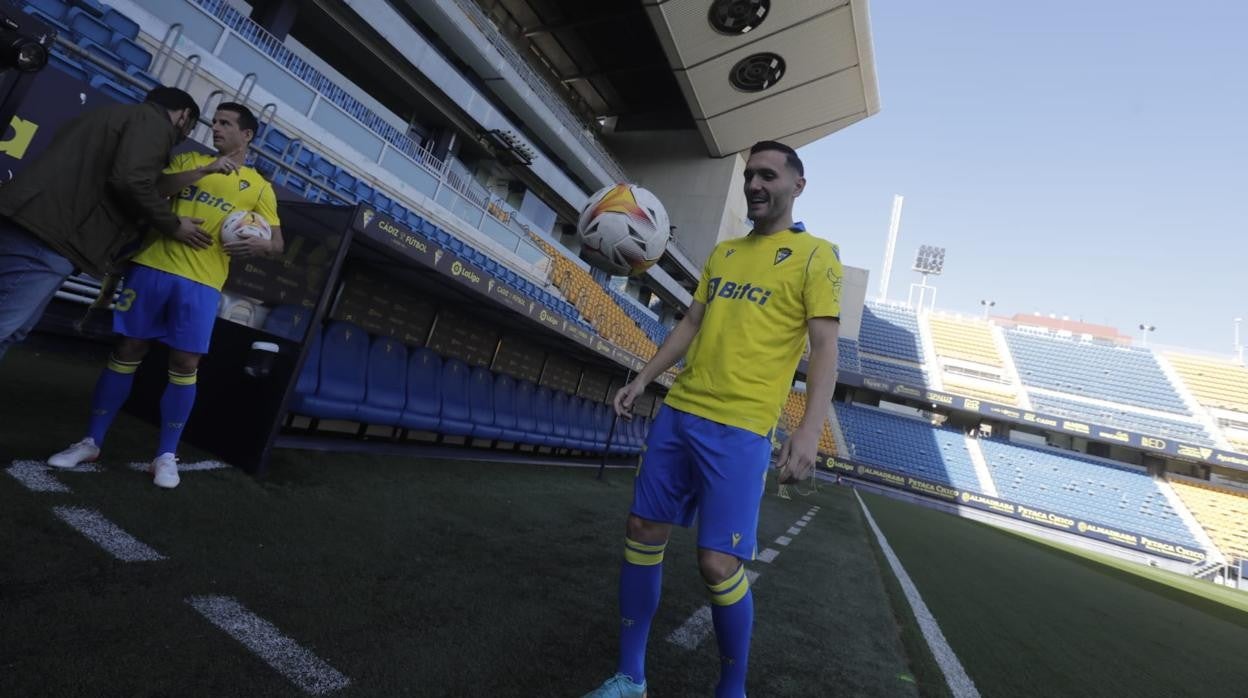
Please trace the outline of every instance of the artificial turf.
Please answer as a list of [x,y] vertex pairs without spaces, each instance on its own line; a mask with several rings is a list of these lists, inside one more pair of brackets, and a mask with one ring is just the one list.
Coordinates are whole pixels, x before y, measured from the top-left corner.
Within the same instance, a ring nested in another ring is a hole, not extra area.
[[[232,469],[185,474],[180,488],[163,492],[121,464],[147,458],[154,428],[123,415],[110,438],[100,473],[54,473],[71,493],[31,493],[10,477],[0,475],[0,696],[298,695],[296,687],[192,610],[187,597],[212,593],[233,597],[352,680],[342,695],[492,696],[581,695],[615,671],[616,579],[632,473],[614,469],[599,483],[591,470],[279,450],[263,481]],[[769,495],[762,504],[760,548],[784,532],[815,503],[822,509],[774,562],[750,565],[762,574],[754,586],[757,612],[749,688],[752,696],[917,695],[892,608],[859,511],[848,490],[834,488],[788,501]],[[0,364],[0,416],[8,426],[0,443],[0,467],[12,460],[39,458],[80,436],[77,406],[84,405],[99,365],[97,355],[47,357],[18,349]],[[692,652],[667,642],[667,635],[706,602],[691,532],[677,530],[666,556],[663,603],[651,638],[649,669],[651,696],[709,696],[719,667],[713,637]],[[157,562],[119,562],[53,516],[53,506],[91,507],[168,558]],[[184,462],[205,456],[183,453]]]
[[984,696],[1158,696],[1248,694],[1248,675],[1242,659],[1248,655],[1248,612],[1210,598],[1224,595],[1210,584],[1186,579],[1182,585],[1161,571],[1065,550],[976,522],[879,496],[863,494],[868,506],[971,678]]

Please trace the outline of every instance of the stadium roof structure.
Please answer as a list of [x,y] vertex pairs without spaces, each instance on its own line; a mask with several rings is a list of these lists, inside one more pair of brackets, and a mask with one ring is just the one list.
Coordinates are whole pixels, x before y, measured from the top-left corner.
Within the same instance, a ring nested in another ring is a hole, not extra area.
[[760,139],[775,139],[797,148],[879,112],[879,99],[866,0],[659,0],[642,4],[634,0],[496,0],[490,4],[492,14],[512,35],[527,41],[534,56],[566,87],[587,117],[612,121],[616,131],[698,128],[712,157],[738,153]]
[[866,0],[814,0],[774,2],[767,0],[715,0],[709,3],[687,0],[662,0],[645,7],[676,78],[712,156],[723,156],[741,151],[760,139],[779,140],[797,148],[879,112],[879,100]]

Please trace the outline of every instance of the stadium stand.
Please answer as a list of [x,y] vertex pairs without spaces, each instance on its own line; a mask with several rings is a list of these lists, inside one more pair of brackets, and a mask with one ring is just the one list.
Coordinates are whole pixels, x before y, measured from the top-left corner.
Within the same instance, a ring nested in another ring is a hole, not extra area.
[[[390,337],[375,337],[349,322],[332,321],[323,332],[314,332],[291,409],[293,414],[320,419],[340,420],[505,443],[553,446],[594,453],[603,451],[612,421],[611,409],[605,404],[555,391],[480,367],[471,368],[458,359],[444,359],[428,348],[409,349]],[[641,417],[628,422],[619,422],[610,452],[621,455],[639,453],[650,419]]]
[[1248,496],[1236,491],[1206,483],[1198,483],[1184,478],[1171,478],[1170,482],[1174,490],[1224,555],[1233,560],[1248,560]]
[[934,427],[916,419],[890,413],[874,408],[835,402],[834,406],[845,438],[850,447],[852,459],[856,462],[875,465],[901,472],[936,483],[978,492],[984,491],[975,470],[962,433],[952,429]]
[[862,369],[859,350],[859,343],[855,340],[842,337],[838,339],[838,366],[839,370],[861,373]]
[[1036,335],[1028,331],[1011,330],[1006,332],[1006,338],[1023,384],[1076,395],[1185,415],[1189,415],[1187,408],[1158,365],[1154,353],[1144,348],[1122,347]]
[[1014,391],[1003,387],[999,389],[980,384],[973,384],[951,380],[947,375],[943,384],[945,391],[955,394],[1017,407],[1019,395]]
[[864,309],[858,341],[861,351],[916,363],[921,363],[923,354],[916,315],[912,309],[868,301]]
[[1168,354],[1164,356],[1176,370],[1185,384],[1201,404],[1210,407],[1248,413],[1248,369],[1240,365],[1208,358],[1179,354]]
[[626,350],[646,360],[653,356],[657,348],[654,342],[591,275],[559,251],[549,242],[534,233],[533,240],[552,260],[551,281],[574,305],[597,333]]
[[860,356],[860,361],[862,373],[913,386],[924,386],[928,383],[925,371],[917,366],[909,366],[876,359],[868,356]]
[[[805,414],[806,406],[806,393],[798,390],[791,390],[781,411],[778,430],[786,435],[791,434],[797,427]],[[836,441],[832,429],[830,421],[825,420],[819,439],[819,453],[831,455],[836,455]]]
[[649,313],[636,306],[633,301],[609,286],[603,285],[604,288],[624,311],[650,339],[656,345],[661,345],[667,336],[669,329]]
[[1142,471],[1117,467],[1105,461],[990,439],[979,442],[999,493],[1004,499],[1130,532],[1136,532],[1196,548],[1201,547],[1150,476]]
[[1087,421],[1142,433],[1168,436],[1185,440],[1198,444],[1211,446],[1215,443],[1200,423],[1165,418],[1128,409],[1093,404],[1032,391],[1031,398],[1035,410],[1058,416]]
[[982,322],[970,322],[932,315],[929,319],[933,342],[938,356],[974,362],[1002,368],[1005,364],[996,347],[990,326]]

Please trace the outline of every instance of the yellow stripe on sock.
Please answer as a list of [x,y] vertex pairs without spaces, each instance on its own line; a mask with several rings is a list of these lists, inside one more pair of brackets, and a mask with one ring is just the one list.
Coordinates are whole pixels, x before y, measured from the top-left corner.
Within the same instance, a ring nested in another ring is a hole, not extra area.
[[119,360],[114,357],[110,356],[107,365],[108,370],[121,374],[132,374],[136,372],[142,361],[127,362]]
[[647,544],[636,541],[626,537],[626,547],[630,547],[636,550],[644,552],[664,552],[667,543],[655,544]]
[[171,384],[184,386],[196,384],[197,380],[197,371],[189,374],[181,374],[171,371],[168,373],[169,381]]
[[711,602],[713,605],[726,606],[733,605],[742,599],[749,592],[749,582],[747,578],[742,577],[739,581],[738,585],[730,591],[722,594],[711,594]]
[[740,565],[736,571],[726,579],[719,583],[712,585],[707,585],[711,592],[716,594],[724,592],[735,586],[745,575],[744,565]]
[[642,552],[636,551],[626,546],[625,551],[625,558],[628,563],[643,566],[653,566],[662,563],[664,555],[663,551],[655,552]]

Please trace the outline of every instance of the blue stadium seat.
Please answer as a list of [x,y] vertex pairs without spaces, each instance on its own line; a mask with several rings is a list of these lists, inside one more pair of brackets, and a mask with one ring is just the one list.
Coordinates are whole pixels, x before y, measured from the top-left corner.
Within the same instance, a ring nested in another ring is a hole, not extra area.
[[[99,65],[106,65],[121,71],[125,70],[126,66],[125,62],[116,53],[89,39],[85,38],[79,40],[78,44],[88,55],[93,63]],[[93,68],[89,64],[84,67]]]
[[563,440],[555,433],[553,404],[554,396],[549,388],[537,386],[534,391],[533,406],[534,421],[539,442],[545,445],[555,447],[563,445]]
[[442,392],[442,404],[440,426],[440,431],[445,434],[461,436],[470,436],[474,433],[469,398],[469,385],[470,371],[467,365],[456,359],[448,359],[443,363],[441,384]]
[[374,191],[370,185],[361,180],[357,180],[352,191],[352,195],[360,202],[370,202]]
[[149,91],[162,85],[162,83],[144,70],[132,65],[127,67],[126,73],[140,83],[142,89]]
[[536,388],[530,381],[520,381],[516,383],[514,394],[514,411],[516,419],[516,429],[522,436],[518,440],[524,443],[533,444],[543,444],[544,440],[538,428],[535,402]]
[[365,399],[357,408],[357,420],[368,424],[396,426],[400,423],[406,399],[408,360],[406,347],[396,339],[388,337],[375,337],[369,352]]
[[392,203],[392,199],[380,191],[374,191],[372,199],[373,205],[379,210],[388,212]]
[[276,156],[280,157],[284,155],[288,155],[287,150],[293,139],[289,136],[278,129],[273,127],[268,127],[265,131],[259,144],[261,148],[272,153]]
[[555,445],[573,448],[577,447],[571,435],[571,421],[569,407],[569,397],[566,392],[555,390],[551,400],[552,434]]
[[402,427],[422,431],[438,431],[440,427],[442,371],[442,358],[428,347],[411,350],[408,365],[406,403],[400,421]]
[[578,396],[569,396],[565,413],[568,421],[569,433],[568,438],[570,447],[581,450],[586,450],[590,442],[590,437],[586,429],[586,420],[584,412],[585,403],[583,399]]
[[308,340],[307,356],[298,377],[295,390],[296,402],[303,396],[309,396],[315,394],[319,385],[320,362],[322,335],[320,328],[314,328]]
[[[518,408],[519,400],[517,383],[512,377],[501,373],[495,378],[494,391],[494,411],[495,425],[502,430],[499,438],[515,443],[527,443],[530,439],[529,432],[520,430],[518,422]],[[529,397],[531,401],[531,391]]]
[[107,45],[111,42],[113,30],[89,12],[80,7],[74,7],[69,10],[65,17],[65,21],[71,31],[80,37],[87,39],[102,46]]
[[501,437],[502,429],[495,424],[495,410],[494,401],[495,381],[493,373],[482,367],[478,367],[471,370],[469,389],[469,399],[470,419],[473,424],[473,436],[484,439],[495,440]]
[[301,395],[292,409],[295,413],[322,418],[355,420],[356,408],[365,397],[369,342],[368,334],[358,326],[343,322],[333,322],[325,330],[321,344],[319,382],[315,394]]
[[315,156],[311,163],[311,173],[315,179],[319,179],[328,184],[334,180],[340,169],[326,158]]
[[140,27],[138,23],[123,14],[112,8],[108,8],[102,16],[102,22],[116,34],[121,37],[132,40],[137,39]]
[[29,7],[54,20],[60,21],[65,18],[70,9],[69,3],[62,0],[25,0]]
[[318,157],[314,152],[306,148],[300,148],[295,156],[293,164],[299,170],[309,175],[313,174],[313,166]]
[[110,44],[112,51],[121,58],[127,70],[132,67],[145,71],[151,66],[152,54],[130,38],[119,37]]
[[273,334],[295,341],[301,340],[311,311],[307,309],[292,305],[282,305],[274,308],[265,319],[262,329]]
[[72,4],[84,11],[89,13],[95,17],[103,17],[107,9],[102,3],[97,0],[72,0]]
[[397,202],[393,202],[388,213],[402,225],[408,226],[407,219],[409,213],[408,209]]
[[348,194],[353,195],[358,181],[351,173],[344,169],[338,171],[333,178],[332,185],[339,191]]

